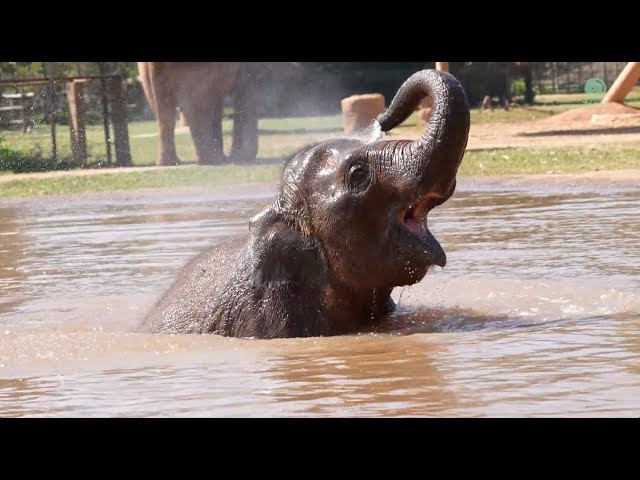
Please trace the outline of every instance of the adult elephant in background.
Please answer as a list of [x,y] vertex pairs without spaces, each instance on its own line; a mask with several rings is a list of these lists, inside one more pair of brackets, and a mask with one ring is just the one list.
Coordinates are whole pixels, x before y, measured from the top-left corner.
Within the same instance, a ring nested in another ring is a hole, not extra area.
[[138,68],[142,85],[151,108],[157,118],[160,135],[160,145],[157,165],[175,165],[181,163],[176,151],[174,134],[177,108],[181,110],[189,127],[196,152],[198,164],[220,164],[225,161],[222,130],[223,104],[225,96],[232,95],[234,99],[233,134],[233,143],[229,161],[234,162],[250,162],[256,159],[258,144],[258,117],[254,95],[254,79],[257,68],[255,64],[231,62],[138,62]]

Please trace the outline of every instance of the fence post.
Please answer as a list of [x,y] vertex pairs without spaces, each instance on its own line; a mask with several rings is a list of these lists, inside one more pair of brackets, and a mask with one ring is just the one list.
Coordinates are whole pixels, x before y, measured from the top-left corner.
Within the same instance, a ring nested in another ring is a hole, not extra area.
[[108,100],[107,83],[104,77],[100,79],[100,85],[101,99],[103,118],[103,125],[105,141],[106,155],[106,162],[108,166],[112,165],[111,139],[110,134],[110,128],[109,113]]
[[117,166],[132,166],[128,129],[126,98],[122,78],[118,76],[109,78],[108,82],[111,104],[111,119],[113,127],[115,153]]
[[525,84],[524,103],[532,106],[534,99],[533,84],[532,73],[532,69],[530,64],[526,64],[522,67],[524,68],[524,80]]
[[48,85],[48,96],[49,116],[51,139],[52,146],[51,155],[53,161],[57,159],[56,125],[56,117],[55,119],[56,111],[55,86],[55,67],[53,62],[47,62],[46,65],[47,76],[49,77],[50,81]]
[[66,83],[66,91],[69,109],[70,119],[70,125],[71,147],[73,162],[79,165],[85,164],[87,160],[86,125],[86,107],[84,97],[84,82],[80,81],[72,81]]
[[24,88],[21,87],[19,88],[21,108],[20,113],[20,119],[22,123],[22,134],[26,133],[27,129],[27,125],[26,112],[27,107],[25,99]]

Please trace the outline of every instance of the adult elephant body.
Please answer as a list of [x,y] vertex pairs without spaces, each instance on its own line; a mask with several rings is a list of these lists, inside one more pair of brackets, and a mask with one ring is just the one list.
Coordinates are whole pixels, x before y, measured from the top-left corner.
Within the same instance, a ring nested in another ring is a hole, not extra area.
[[390,294],[395,286],[410,285],[420,281],[432,265],[445,266],[445,252],[427,227],[427,212],[451,198],[455,189],[457,172],[466,148],[470,123],[469,106],[461,85],[451,74],[426,69],[411,76],[401,87],[387,111],[377,117],[382,131],[389,131],[407,119],[426,96],[432,97],[433,107],[428,126],[421,138],[415,141],[384,141],[380,129],[372,128],[358,136],[327,141],[303,149],[289,160],[283,171],[281,188],[273,203],[251,219],[247,237],[209,248],[187,265],[175,283],[150,312],[139,330],[162,333],[215,333],[229,336],[266,338],[332,335],[353,332],[384,319],[394,307]]
[[256,158],[258,145],[258,121],[254,90],[255,65],[230,62],[138,62],[140,79],[148,101],[158,121],[160,136],[160,146],[157,165],[173,165],[181,163],[176,151],[174,134],[177,108],[181,110],[189,127],[196,151],[198,164],[219,164],[225,161],[222,130],[223,102],[226,95],[234,95],[234,110],[233,143],[230,160],[237,162],[250,162]]

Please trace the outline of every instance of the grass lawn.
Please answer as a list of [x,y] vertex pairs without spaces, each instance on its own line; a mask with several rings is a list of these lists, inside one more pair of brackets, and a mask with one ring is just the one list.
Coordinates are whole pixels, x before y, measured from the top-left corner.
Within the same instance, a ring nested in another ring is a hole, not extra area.
[[[260,132],[259,165],[247,166],[230,165],[217,167],[186,166],[172,169],[124,172],[86,176],[63,176],[37,179],[5,181],[10,172],[0,172],[0,197],[77,193],[126,189],[211,185],[244,182],[270,182],[278,180],[281,160],[303,145],[342,135],[341,115],[299,118],[262,118],[259,123]],[[609,170],[627,168],[640,168],[639,143],[605,144],[596,148],[582,148],[572,147],[535,149],[527,148],[467,152],[460,170],[460,175],[487,175],[541,173],[575,173],[597,170]],[[585,94],[566,95],[541,95],[537,97],[538,106],[515,108],[508,112],[498,109],[492,112],[473,109],[471,113],[472,123],[495,123],[538,119],[572,108],[584,105]],[[158,146],[157,127],[155,121],[131,122],[129,129],[133,163],[137,166],[154,165]],[[13,131],[2,131],[5,146],[26,153],[38,146],[46,155],[50,150],[50,133],[48,125],[39,125],[26,135]],[[92,162],[105,158],[103,126],[89,126],[87,132],[89,152]],[[178,131],[176,138],[178,152],[184,162],[195,162],[195,151],[188,131]],[[69,127],[59,125],[57,137],[60,156],[70,155]],[[225,152],[230,150],[232,121],[226,118],[223,122]],[[418,119],[415,113],[400,128],[414,129]],[[631,92],[629,104],[640,107],[640,92]]]
[[[258,157],[262,163],[272,163],[288,155],[306,144],[338,136],[342,131],[342,123],[341,114],[336,115],[298,118],[266,118],[259,121],[260,137]],[[472,108],[471,115],[472,124],[535,120],[585,105],[586,94],[559,94],[536,96],[536,106],[515,108],[507,112],[498,108],[492,112]],[[130,122],[129,131],[133,163],[137,166],[153,165],[157,159],[158,143],[157,127],[155,121]],[[46,125],[37,125],[30,133],[25,135],[15,131],[3,131],[2,135],[8,148],[24,152],[37,148],[47,155],[50,151],[50,128]],[[93,163],[106,160],[103,127],[99,124],[87,127],[87,141],[89,157]],[[195,151],[188,131],[180,131],[176,132],[176,144],[179,156],[186,162],[195,162]],[[66,157],[70,155],[70,145],[69,130],[67,126],[58,126],[57,137],[59,156]],[[232,124],[231,119],[225,118],[223,124],[225,151],[230,152]],[[640,107],[640,92],[632,92],[629,96],[628,105]],[[414,113],[399,129],[415,127],[419,118]]]
[[[281,169],[280,164],[264,165],[233,165],[206,167],[190,166],[142,171],[129,171],[87,176],[66,176],[38,179],[0,181],[0,198],[26,196],[53,195],[147,188],[163,188],[194,186],[213,186],[223,184],[278,181]],[[640,143],[609,144],[594,148],[575,147],[535,149],[525,148],[484,151],[471,151],[466,154],[459,171],[459,175],[489,175],[557,173],[583,173],[589,171],[640,168]]]
[[570,174],[583,173],[591,171],[606,170],[635,169],[640,168],[640,141],[616,144],[606,144],[596,147],[529,148],[500,149],[481,151],[471,151],[466,154],[459,170],[459,175],[497,175],[530,174]]
[[[260,142],[259,159],[263,160],[284,157],[307,143],[337,136],[342,132],[342,123],[340,114],[334,116],[320,117],[271,119],[261,119],[259,123],[260,133]],[[143,166],[156,164],[159,138],[157,134],[158,129],[155,121],[130,122],[129,129],[131,152],[134,165]],[[8,148],[25,152],[37,148],[48,154],[51,150],[50,127],[46,125],[36,125],[28,135],[15,131],[3,131],[2,135]],[[92,162],[105,161],[106,151],[103,126],[99,125],[87,126],[87,144],[88,154]],[[180,131],[176,132],[176,147],[179,155],[184,162],[195,161],[195,150],[188,131]],[[58,126],[56,137],[59,157],[71,156],[69,126]],[[226,118],[223,123],[225,150],[228,154],[231,147],[232,120]]]
[[146,188],[162,188],[200,186],[212,186],[224,184],[276,182],[279,178],[281,169],[279,165],[262,165],[244,166],[227,165],[211,167],[186,166],[177,168],[155,169],[144,171],[133,171],[84,176],[63,176],[47,178],[14,180],[6,182],[0,182],[0,198],[49,195],[58,195],[121,190],[132,190]]

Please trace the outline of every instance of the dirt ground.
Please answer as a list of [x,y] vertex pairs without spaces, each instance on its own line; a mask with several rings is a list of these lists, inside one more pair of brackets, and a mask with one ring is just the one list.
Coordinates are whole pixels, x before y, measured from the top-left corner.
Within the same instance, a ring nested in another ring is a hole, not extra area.
[[[640,110],[626,105],[611,103],[573,109],[541,120],[497,123],[472,123],[467,149],[468,151],[506,148],[527,147],[538,148],[568,146],[583,146],[600,145],[604,143],[616,143],[640,141]],[[423,132],[423,126],[412,129],[402,129],[394,134],[388,136],[394,138],[415,138]],[[491,115],[493,112],[484,112],[483,115]],[[592,122],[593,115],[596,121]]]
[[[472,125],[468,149],[485,149],[511,147],[536,147],[581,146],[599,145],[603,143],[615,143],[640,141],[640,110],[619,104],[599,104],[592,107],[575,109],[545,119],[526,122],[518,122],[499,124],[480,124]],[[627,119],[635,117],[636,123],[630,122],[621,125],[616,121],[623,118]],[[606,115],[604,123],[593,123],[594,117],[602,118]]]
[[589,124],[585,122],[574,122],[561,125],[545,124],[539,121],[492,124],[480,124],[472,125],[467,150],[474,150],[525,147],[537,148],[571,146],[583,146],[600,145],[604,143],[640,142],[640,127],[619,127],[613,128]]

